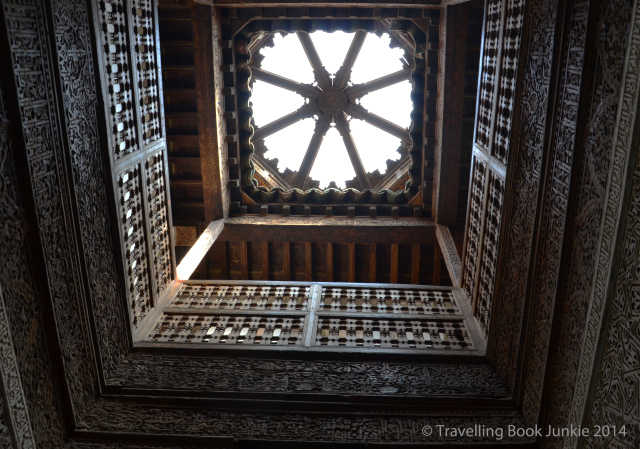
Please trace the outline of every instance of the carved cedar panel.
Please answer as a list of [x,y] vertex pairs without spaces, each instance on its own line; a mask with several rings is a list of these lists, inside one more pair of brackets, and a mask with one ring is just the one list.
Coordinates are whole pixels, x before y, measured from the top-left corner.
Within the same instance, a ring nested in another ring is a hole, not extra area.
[[156,57],[157,51],[155,40],[154,11],[151,0],[132,0],[131,5],[131,12],[133,31],[131,37],[135,61],[139,103],[139,113],[142,125],[142,139],[145,146],[161,137],[160,110]]
[[[578,369],[576,385],[569,423],[582,422],[585,416],[591,416],[595,423],[606,422],[602,419],[610,419],[619,425],[626,425],[627,435],[595,442],[603,447],[639,446],[640,442],[640,413],[638,407],[638,382],[640,327],[640,293],[638,254],[638,218],[639,166],[637,137],[640,90],[639,70],[640,58],[640,3],[634,1],[630,10],[612,11],[606,16],[622,31],[625,19],[633,18],[627,29],[628,35],[617,35],[627,41],[625,47],[615,45],[616,59],[620,57],[620,49],[626,50],[615,128],[616,132],[613,144],[610,180],[604,216],[600,255],[594,286],[593,298],[587,319],[583,353]],[[595,349],[605,337],[601,373],[594,373],[593,367],[599,352]],[[600,334],[607,305],[611,306],[609,335]],[[612,300],[606,293],[611,281],[616,282]],[[592,380],[597,380],[595,398],[589,393]],[[618,233],[621,233],[622,253],[616,251]],[[626,214],[626,230],[618,225]],[[588,407],[590,400],[594,400],[593,413]],[[575,439],[570,439],[565,446],[575,443]],[[628,171],[632,176],[629,184],[627,175]],[[620,260],[618,272],[614,269]],[[617,274],[617,281],[611,277]]]
[[487,337],[489,328],[498,253],[498,247],[504,195],[504,180],[494,173],[490,171],[489,175],[489,186],[485,228],[479,279],[478,302],[476,314],[479,324],[485,338]]
[[439,396],[462,396],[508,398],[511,394],[505,387],[503,381],[489,364],[439,363],[428,363],[418,360],[409,362],[315,359],[283,359],[223,357],[194,358],[167,354],[152,354],[136,353],[128,356],[119,367],[118,372],[109,379],[110,385],[118,386],[143,387],[148,384],[148,379],[154,379],[154,388],[172,389],[179,385],[181,390],[214,390],[233,393],[268,392],[276,393],[330,394],[362,394],[391,395],[396,394],[418,396],[434,395]]
[[[6,107],[6,96],[2,78],[0,77],[0,338],[0,369],[3,392],[0,396],[5,402],[0,407],[5,425],[12,419],[14,435],[20,448],[59,447],[63,446],[64,428],[60,418],[62,411],[61,386],[57,383],[50,354],[50,343],[45,338],[44,312],[38,299],[30,267],[35,267],[38,263],[29,257],[27,213],[21,193],[20,178],[12,140],[19,131],[19,117],[12,117],[14,123],[10,122]],[[42,12],[40,2],[29,2],[28,6],[4,2],[2,6],[8,29],[22,32],[25,44],[32,44],[38,41],[33,37]],[[1,441],[6,441],[7,430],[0,425]],[[42,79],[43,73],[35,70],[30,74],[36,79]],[[32,49],[37,50],[39,45],[31,45]],[[0,29],[4,30],[5,24],[0,24]]]
[[152,155],[146,162],[145,166],[147,197],[147,204],[150,226],[150,235],[152,247],[151,255],[152,255],[156,281],[155,286],[156,292],[159,296],[169,284],[172,278],[171,249],[169,238],[167,202],[167,192],[165,181],[164,149]]
[[199,343],[221,345],[262,345],[275,346],[292,345],[299,346],[303,343],[301,339],[305,324],[306,316],[262,315],[237,315],[233,316],[225,315],[212,316],[179,314],[168,314],[164,313],[147,340],[161,342],[176,342]]
[[499,44],[500,29],[502,22],[502,0],[488,0],[485,22],[484,47],[482,57],[482,63],[478,111],[476,119],[477,126],[476,137],[475,141],[482,146],[488,148],[491,137],[490,134],[493,117],[494,92],[498,82],[497,77],[498,51]]
[[481,249],[480,243],[482,228],[482,221],[484,205],[484,192],[486,177],[487,167],[485,163],[477,158],[474,158],[473,170],[471,180],[466,243],[465,257],[462,287],[471,303],[473,303],[473,299],[476,279],[476,275]]
[[487,352],[493,364],[510,386],[514,382],[524,310],[525,298],[533,241],[534,224],[539,192],[543,150],[545,139],[550,82],[554,47],[554,39],[558,7],[558,0],[529,0],[525,28],[529,31],[523,38],[523,44],[526,48],[522,62],[522,83],[518,88],[521,96],[516,108],[517,116],[512,118],[513,128],[509,143],[510,160],[508,194],[505,199],[504,216],[510,225],[505,227],[501,242],[501,252],[508,256],[500,258],[493,307],[493,319]]
[[545,207],[540,226],[535,271],[528,316],[527,339],[524,348],[530,356],[525,355],[523,373],[523,412],[529,422],[538,422],[538,414],[540,405],[553,316],[553,308],[556,297],[567,210],[569,199],[569,189],[573,159],[578,116],[579,94],[584,62],[588,6],[588,2],[570,2],[570,26],[562,60],[563,68],[553,132],[554,140],[550,151],[551,167],[548,182],[542,201]]
[[[10,301],[17,299],[21,301],[36,300],[30,285],[21,286],[22,276],[28,275],[24,246],[25,230],[18,192],[18,175],[12,148],[11,126],[5,104],[4,86],[0,78],[0,199],[0,256],[5,264],[0,264],[0,449],[13,449],[12,439],[16,440],[20,448],[36,448],[34,440],[19,372],[15,349],[12,340],[9,314],[12,310],[7,307],[5,298]],[[29,306],[26,301],[22,306]],[[21,274],[18,270],[25,270]]]
[[508,153],[512,114],[515,100],[518,62],[525,5],[525,0],[508,0],[504,26],[504,34],[502,54],[501,58],[500,85],[498,93],[498,105],[496,117],[495,140],[491,153],[506,166]]
[[[38,230],[33,236],[42,249],[42,253],[45,259],[46,281],[49,296],[59,307],[63,298],[69,302],[82,304],[86,298],[81,275],[80,260],[76,238],[73,209],[68,189],[70,183],[66,167],[58,115],[60,111],[51,66],[53,60],[45,14],[45,6],[38,0],[23,0],[19,4],[3,2],[10,54],[8,63],[12,66],[17,94],[27,166],[37,222],[29,224]],[[88,336],[84,334],[84,316],[77,308],[56,316],[56,327],[62,352],[61,357],[65,369],[75,374],[68,384],[74,413],[82,413],[93,394],[90,386],[82,385],[83,380],[93,378],[91,351],[88,346]]]
[[118,224],[110,222],[107,204],[105,167],[102,158],[98,128],[97,74],[94,68],[87,2],[83,0],[51,0],[57,50],[57,59],[63,96],[66,129],[69,148],[68,153],[71,163],[82,245],[89,280],[91,301],[96,320],[104,325],[96,329],[101,346],[100,352],[104,369],[108,373],[120,359],[126,347],[126,319],[122,309],[125,293],[117,287],[118,278],[110,229]]
[[203,285],[185,284],[180,289],[175,299],[173,299],[168,307],[175,308],[205,308],[215,310],[289,310],[306,311],[309,301],[310,287],[300,286],[264,286],[254,285],[250,286],[234,285]]
[[4,415],[4,406],[2,396],[0,396],[0,449],[19,449],[13,447],[10,431],[7,423],[7,419]]
[[348,317],[328,317],[322,316],[318,318],[315,346],[331,346],[412,349],[438,349],[449,350],[474,349],[463,320],[419,320],[359,319]]
[[[93,414],[77,425],[79,430],[91,430],[99,427],[110,432],[136,432],[148,434],[164,434],[214,436],[232,436],[239,439],[249,439],[273,441],[305,441],[359,444],[368,443],[403,443],[424,444],[425,437],[421,429],[427,425],[436,430],[438,425],[448,428],[471,428],[483,426],[488,428],[527,427],[519,412],[498,410],[483,413],[476,410],[439,413],[430,408],[419,410],[409,416],[380,413],[372,414],[265,413],[232,411],[208,409],[184,409],[105,399],[97,404]],[[482,436],[479,432],[461,437],[434,431],[430,441],[454,443],[495,443],[495,439]],[[507,437],[506,432],[502,442],[531,442],[529,437]],[[277,361],[268,366],[273,368]]]
[[[546,422],[561,427],[569,423],[581,423],[582,409],[589,383],[591,365],[596,349],[606,294],[607,275],[615,243],[614,238],[619,213],[621,190],[625,176],[624,164],[630,151],[638,151],[630,148],[633,123],[629,123],[629,116],[637,105],[637,96],[628,102],[634,104],[619,116],[622,81],[625,57],[630,42],[637,43],[638,37],[631,34],[632,0],[615,0],[601,3],[594,13],[599,24],[594,30],[594,49],[587,49],[595,55],[592,72],[587,85],[583,89],[587,107],[582,148],[575,149],[582,157],[575,167],[575,202],[568,225],[571,238],[566,257],[567,263],[559,290],[557,310],[564,310],[557,318],[557,343],[550,347],[547,380],[554,385],[543,408]],[[550,447],[559,447],[564,444],[563,437],[550,437],[543,442]],[[637,80],[637,65],[630,68],[632,90]]]
[[[173,444],[163,444],[141,443],[124,442],[120,441],[112,442],[72,439],[69,444],[74,449],[201,449],[203,445],[195,446],[181,444],[177,445]],[[236,449],[236,442],[223,443],[216,440],[215,447],[217,449]]]
[[[629,206],[623,246],[623,251],[612,308],[610,326],[606,339],[601,367],[598,377],[592,412],[589,418],[589,424],[591,428],[596,425],[615,425],[618,429],[625,425],[626,435],[621,434],[611,435],[611,438],[586,438],[586,448],[635,447],[640,446],[640,412],[638,396],[640,388],[640,244],[640,203],[632,201]],[[640,198],[640,164],[637,164],[633,176],[633,185],[631,198]],[[640,35],[640,24],[636,24],[635,35]],[[637,63],[639,54],[633,55]]]
[[127,283],[131,321],[134,327],[138,326],[147,313],[151,306],[151,292],[149,282],[149,273],[145,242],[144,220],[142,206],[142,193],[140,189],[140,172],[138,167],[133,167],[118,176],[118,193],[120,201],[121,236],[125,253],[125,267],[127,274]]
[[117,160],[139,149],[136,134],[135,101],[131,76],[131,67],[128,54],[127,26],[125,17],[126,13],[124,0],[101,0],[97,9],[100,26],[100,34],[102,45],[102,56],[104,68],[104,75],[107,86],[106,98],[111,128],[111,143],[114,159]]

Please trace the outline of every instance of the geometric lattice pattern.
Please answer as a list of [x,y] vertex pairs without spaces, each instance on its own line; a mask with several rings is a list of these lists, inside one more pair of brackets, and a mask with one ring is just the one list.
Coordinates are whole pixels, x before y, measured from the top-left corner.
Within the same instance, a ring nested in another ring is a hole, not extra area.
[[133,48],[136,66],[139,102],[138,109],[142,126],[142,134],[143,144],[147,145],[160,137],[160,114],[156,65],[156,50],[153,24],[154,16],[151,0],[133,0],[132,5],[133,31],[132,36],[134,40]]
[[184,342],[201,343],[216,347],[223,345],[262,347],[274,346],[291,349],[341,347],[357,351],[366,348],[397,350],[476,350],[464,319],[471,318],[463,313],[453,288],[379,288],[375,285],[343,286],[294,282],[273,283],[269,285],[248,282],[218,281],[214,283],[201,283],[193,281],[181,285],[176,294],[163,309],[163,314],[145,340],[149,342]]
[[187,342],[217,344],[273,345],[277,346],[288,345],[301,345],[302,332],[306,317],[270,316],[232,316],[226,315],[212,316],[171,314],[163,316],[150,336],[153,341],[168,342]]
[[479,94],[478,111],[476,121],[477,125],[476,142],[487,148],[490,140],[490,134],[493,110],[494,93],[497,85],[497,71],[499,38],[501,22],[502,4],[502,0],[489,0],[487,8],[484,41],[484,47],[482,59],[481,81]]
[[197,285],[185,284],[180,289],[176,297],[168,307],[173,308],[207,308],[213,310],[289,310],[306,311],[309,303],[309,286],[264,286],[256,285],[252,286],[234,285]]
[[158,71],[154,0],[97,0],[96,17],[98,24],[96,31],[99,41],[98,52],[102,61],[103,70],[98,71],[104,83],[107,121],[110,131],[111,174],[119,185],[116,200],[123,226],[121,230],[122,252],[126,260],[128,297],[132,322],[135,328],[172,280],[171,217],[168,209],[169,197],[166,182],[165,148],[160,140],[162,133],[160,94]]
[[482,220],[484,205],[484,191],[487,167],[485,163],[475,157],[473,168],[470,190],[470,196],[469,207],[467,217],[468,222],[467,227],[466,246],[464,254],[463,280],[462,287],[465,292],[468,299],[472,302],[475,290],[475,281],[479,258],[481,245]]
[[412,349],[472,349],[473,345],[463,322],[459,321],[413,320],[381,320],[348,318],[344,319],[319,317],[315,341],[315,345],[355,347],[399,348]]
[[499,237],[502,214],[502,208],[504,196],[504,180],[490,171],[489,188],[489,201],[487,207],[486,219],[479,280],[478,303],[476,313],[477,318],[485,338],[488,333],[497,262]]
[[152,155],[145,164],[147,197],[147,209],[149,214],[150,228],[150,236],[152,247],[151,255],[155,269],[156,291],[158,295],[171,283],[171,249],[169,237],[169,232],[167,204],[167,187],[165,182],[164,149]]
[[115,161],[138,149],[134,111],[135,103],[131,75],[131,68],[128,55],[127,34],[127,27],[123,0],[99,1],[99,14],[104,48],[102,52],[105,70],[104,75],[108,83],[107,87],[112,129],[112,146]]
[[151,307],[151,301],[149,283],[149,271],[145,245],[144,218],[142,210],[142,193],[140,187],[140,170],[136,167],[128,170],[119,177],[117,182],[119,187],[118,194],[121,207],[120,212],[123,244],[126,249],[125,255],[125,266],[127,270],[127,278],[132,319],[134,326],[138,325]]
[[495,140],[492,150],[492,155],[496,157],[501,163],[506,165],[508,153],[509,139],[516,84],[518,60],[518,52],[520,45],[525,0],[509,0],[505,20],[505,31],[502,55],[500,81],[500,86],[498,94],[498,106],[496,115]]
[[452,290],[430,290],[390,289],[337,288],[323,287],[321,294],[320,304],[317,310],[324,311],[361,312],[365,313],[370,312],[401,314],[437,315],[448,314],[461,314],[455,301]]

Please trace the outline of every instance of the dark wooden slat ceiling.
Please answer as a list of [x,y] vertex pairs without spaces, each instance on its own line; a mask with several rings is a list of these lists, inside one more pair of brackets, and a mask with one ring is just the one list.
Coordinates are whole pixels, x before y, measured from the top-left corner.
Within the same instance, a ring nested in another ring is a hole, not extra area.
[[[437,244],[370,244],[336,243],[229,241],[218,240],[214,244],[203,261],[190,278],[212,280],[222,279],[237,280],[305,281],[324,282],[365,282],[434,285],[452,286],[451,281]],[[180,260],[189,251],[189,246],[176,247],[176,257]]]

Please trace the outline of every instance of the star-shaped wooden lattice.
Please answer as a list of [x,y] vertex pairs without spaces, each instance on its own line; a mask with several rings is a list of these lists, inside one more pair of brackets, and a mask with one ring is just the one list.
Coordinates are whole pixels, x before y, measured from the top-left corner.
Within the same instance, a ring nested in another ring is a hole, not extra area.
[[318,117],[315,129],[293,185],[294,188],[303,189],[314,164],[315,160],[324,137],[333,121],[341,135],[362,190],[372,188],[352,136],[347,116],[363,120],[411,144],[409,131],[370,112],[355,101],[369,93],[409,79],[413,68],[407,68],[368,82],[349,86],[351,71],[367,35],[365,31],[357,31],[355,35],[341,67],[332,80],[324,67],[308,33],[304,32],[296,33],[313,69],[316,85],[303,84],[252,66],[252,76],[257,79],[297,93],[308,99],[307,103],[296,111],[278,119],[256,130],[252,140],[260,140],[301,120],[314,116]]

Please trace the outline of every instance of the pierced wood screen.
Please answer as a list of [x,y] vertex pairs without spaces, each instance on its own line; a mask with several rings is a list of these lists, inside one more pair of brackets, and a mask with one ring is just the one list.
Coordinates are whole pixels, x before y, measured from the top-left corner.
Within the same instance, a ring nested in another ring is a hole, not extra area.
[[477,269],[477,265],[480,255],[482,223],[485,196],[484,191],[487,167],[483,162],[479,161],[474,163],[471,181],[469,204],[467,214],[467,229],[465,255],[463,275],[463,288],[468,298],[472,299],[474,296],[475,278]]
[[484,47],[482,58],[482,70],[480,76],[480,86],[478,111],[476,121],[476,142],[481,145],[486,146],[489,144],[493,110],[494,93],[497,85],[498,53],[502,12],[502,0],[489,0],[487,7],[485,21]]
[[319,350],[336,348],[398,350],[477,351],[479,347],[472,334],[480,334],[474,320],[469,321],[468,307],[460,304],[459,299],[463,297],[458,288],[400,288],[392,287],[380,288],[380,283],[367,287],[337,284],[271,283],[205,283],[194,281],[181,285],[175,297],[163,310],[163,314],[144,340],[148,342],[163,343],[187,342],[205,344],[209,347],[222,348],[274,347],[307,348]]
[[119,175],[117,180],[119,196],[121,200],[120,214],[122,221],[121,232],[125,254],[125,267],[127,271],[128,292],[130,300],[130,307],[133,313],[132,319],[133,325],[138,325],[141,319],[145,317],[151,305],[149,282],[149,270],[144,231],[144,215],[142,209],[142,199],[140,193],[140,172],[139,167],[134,167]]
[[495,279],[499,237],[504,195],[504,181],[499,177],[491,172],[489,182],[489,201],[487,206],[485,230],[484,235],[482,259],[480,264],[479,285],[476,316],[478,320],[484,336],[487,336],[489,327],[494,283]]
[[125,16],[125,3],[121,0],[99,1],[100,40],[103,44],[102,52],[103,68],[102,74],[107,87],[106,99],[109,110],[109,116],[112,127],[112,138],[111,145],[114,158],[118,160],[138,149],[138,145],[135,120],[132,75],[128,52],[127,37],[128,33]]
[[512,0],[508,2],[505,20],[505,37],[503,43],[501,66],[501,73],[497,104],[495,140],[491,153],[503,164],[507,162],[509,142],[511,130],[511,121],[515,98],[516,78],[518,63],[518,54],[520,46],[522,25],[524,14],[525,0]]
[[120,232],[131,323],[136,329],[173,278],[173,260],[170,239],[170,223],[166,152],[160,98],[158,46],[156,40],[156,3],[150,0],[99,0],[94,11],[99,25],[96,29],[101,58],[99,71],[102,80],[105,111],[111,134],[109,149]]
[[485,11],[484,42],[480,79],[478,108],[475,127],[476,133],[473,151],[472,174],[469,196],[465,242],[462,288],[473,307],[484,337],[488,336],[493,300],[493,293],[497,268],[504,198],[506,192],[509,150],[514,109],[518,103],[517,96],[518,64],[525,7],[525,0],[489,0]]

